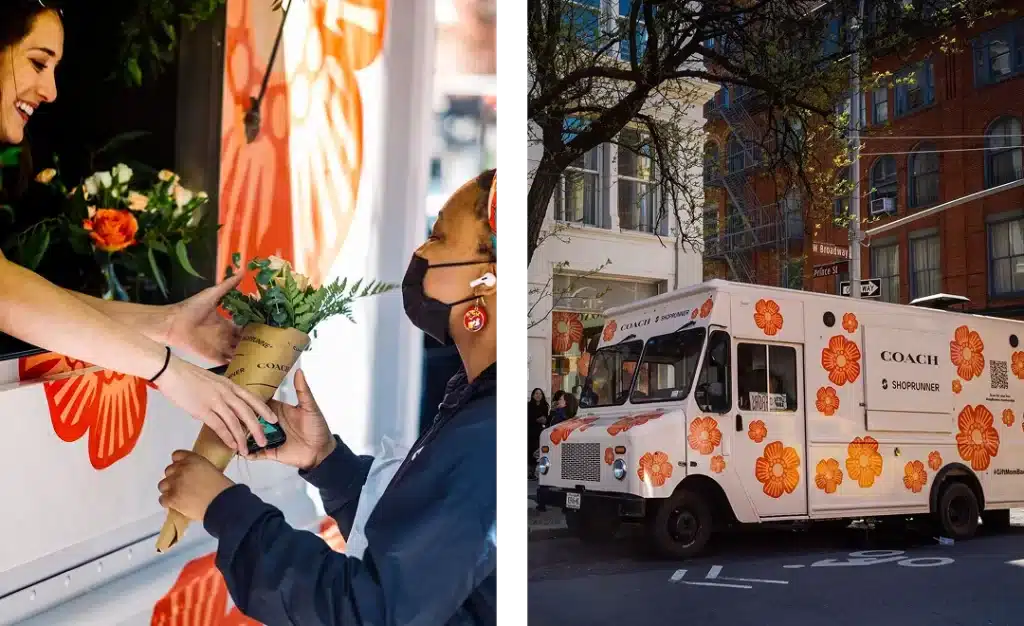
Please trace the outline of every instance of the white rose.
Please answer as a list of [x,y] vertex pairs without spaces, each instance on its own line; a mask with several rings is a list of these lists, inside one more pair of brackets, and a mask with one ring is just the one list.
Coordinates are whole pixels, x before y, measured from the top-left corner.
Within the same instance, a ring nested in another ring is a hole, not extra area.
[[296,273],[292,275],[297,284],[299,291],[305,291],[310,283],[309,279],[306,275]]
[[164,169],[159,172],[158,175],[159,180],[163,182],[171,182],[172,180],[176,181],[178,177],[176,174],[169,170]]
[[119,183],[124,184],[129,182],[133,176],[133,172],[127,165],[120,163],[113,168],[112,173],[116,178]]
[[113,183],[113,179],[111,173],[107,172],[98,172],[95,176],[100,185],[105,188],[110,188]]
[[176,183],[173,187],[173,193],[176,205],[180,208],[191,202],[194,196],[193,192],[182,186]]
[[202,191],[198,192],[197,197],[199,200],[204,201],[208,199],[208,195],[205,191]]
[[131,190],[128,197],[128,201],[130,210],[138,212],[143,211],[147,208],[149,199],[146,195]]
[[291,266],[289,262],[282,258],[272,255],[268,257],[269,264],[268,268],[276,274],[280,273],[282,269],[286,267],[290,270]]
[[94,176],[87,177],[83,183],[84,188],[86,197],[90,197],[98,195],[98,185],[96,177]]

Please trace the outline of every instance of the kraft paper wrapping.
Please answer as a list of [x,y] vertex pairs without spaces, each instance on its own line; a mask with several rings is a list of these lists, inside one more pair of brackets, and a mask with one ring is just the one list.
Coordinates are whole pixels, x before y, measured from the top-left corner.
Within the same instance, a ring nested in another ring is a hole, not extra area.
[[[277,328],[261,324],[249,324],[244,328],[236,353],[228,365],[226,377],[267,401],[272,398],[289,371],[309,344],[310,338],[306,333],[290,328]],[[191,450],[211,461],[219,470],[224,471],[236,452],[224,444],[212,429],[204,424]],[[190,521],[178,511],[170,510],[157,540],[157,550],[162,553],[174,546],[183,536]]]

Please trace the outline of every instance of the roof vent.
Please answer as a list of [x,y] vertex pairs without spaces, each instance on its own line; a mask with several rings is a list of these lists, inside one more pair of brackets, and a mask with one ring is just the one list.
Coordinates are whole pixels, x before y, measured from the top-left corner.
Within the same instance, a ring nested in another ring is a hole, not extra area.
[[940,310],[949,310],[955,307],[959,307],[959,310],[963,310],[966,304],[970,302],[969,298],[963,296],[941,293],[931,295],[915,299],[909,305]]

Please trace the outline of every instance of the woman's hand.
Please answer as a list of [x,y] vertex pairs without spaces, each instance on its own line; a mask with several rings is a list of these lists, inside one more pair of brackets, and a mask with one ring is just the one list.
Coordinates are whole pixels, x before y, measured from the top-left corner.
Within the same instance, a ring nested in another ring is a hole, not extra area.
[[226,364],[234,354],[242,329],[219,314],[217,309],[222,298],[230,291],[236,288],[243,278],[243,274],[239,273],[212,287],[208,288],[181,302],[163,307],[166,343],[199,357],[216,365]]
[[307,471],[319,465],[336,448],[336,442],[315,400],[301,369],[295,373],[294,384],[298,400],[298,406],[288,405],[275,400],[270,402],[287,437],[285,443],[277,448],[259,451],[247,457],[254,460],[269,459]]
[[162,507],[175,510],[194,521],[202,521],[209,506],[218,495],[235,484],[205,458],[192,452],[177,450],[172,455],[172,464],[165,469],[165,478],[158,483],[160,493],[159,502]]
[[277,423],[277,418],[273,410],[256,395],[226,378],[172,356],[167,369],[157,382],[158,389],[173,403],[207,425],[230,447],[237,450],[243,455],[248,454],[246,427],[261,447],[267,444],[266,437],[256,417],[261,416],[270,423]]

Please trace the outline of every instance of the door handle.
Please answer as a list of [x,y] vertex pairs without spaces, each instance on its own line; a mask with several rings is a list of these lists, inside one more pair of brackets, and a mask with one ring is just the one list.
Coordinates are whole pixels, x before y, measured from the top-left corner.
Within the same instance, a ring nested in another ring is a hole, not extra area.
[[742,432],[743,430],[743,420],[742,415],[738,414],[736,416],[736,431],[738,432]]

